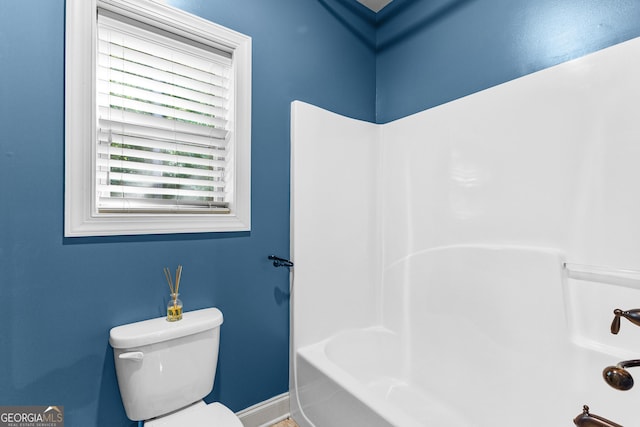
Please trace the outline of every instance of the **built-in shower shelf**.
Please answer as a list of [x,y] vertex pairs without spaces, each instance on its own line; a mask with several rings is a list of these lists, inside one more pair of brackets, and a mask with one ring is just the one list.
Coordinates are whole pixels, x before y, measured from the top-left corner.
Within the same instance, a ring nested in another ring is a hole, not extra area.
[[564,268],[567,272],[568,277],[574,279],[610,284],[640,289],[640,271],[636,270],[615,268],[602,266],[598,266],[570,263],[564,263]]

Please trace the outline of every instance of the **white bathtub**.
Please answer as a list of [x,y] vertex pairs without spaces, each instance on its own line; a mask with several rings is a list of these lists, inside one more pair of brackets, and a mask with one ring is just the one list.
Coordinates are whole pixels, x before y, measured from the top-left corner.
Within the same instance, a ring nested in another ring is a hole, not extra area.
[[[412,427],[416,426],[499,427],[570,426],[585,404],[590,406],[591,412],[628,427],[640,425],[640,389],[623,392],[610,388],[601,377],[602,369],[626,358],[640,358],[640,343],[633,342],[640,329],[623,320],[624,331],[613,337],[608,331],[614,307],[635,304],[629,295],[636,295],[635,305],[640,304],[640,295],[636,289],[619,291],[618,287],[569,279],[563,268],[562,257],[555,252],[530,248],[459,246],[424,251],[397,264],[386,272],[383,289],[384,302],[379,325],[338,331],[326,339],[297,348],[295,353],[296,419],[302,427],[381,426]],[[572,324],[584,315],[598,320],[593,331]],[[594,292],[593,289],[606,288],[606,292]]]
[[468,426],[472,424],[465,421],[456,409],[429,392],[409,383],[403,373],[402,353],[398,336],[385,328],[370,328],[343,332],[328,340],[302,349],[298,353],[298,378],[309,387],[300,394],[301,401],[310,403],[305,407],[305,414],[318,426],[359,425],[372,427],[393,425],[409,427],[427,425],[427,421],[433,425]]

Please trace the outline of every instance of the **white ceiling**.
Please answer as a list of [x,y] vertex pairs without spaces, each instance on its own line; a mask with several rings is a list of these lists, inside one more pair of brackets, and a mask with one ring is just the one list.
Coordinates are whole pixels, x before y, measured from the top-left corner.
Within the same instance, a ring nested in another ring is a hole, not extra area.
[[384,8],[387,4],[388,4],[393,0],[356,0],[360,3],[364,5],[375,12],[377,12]]

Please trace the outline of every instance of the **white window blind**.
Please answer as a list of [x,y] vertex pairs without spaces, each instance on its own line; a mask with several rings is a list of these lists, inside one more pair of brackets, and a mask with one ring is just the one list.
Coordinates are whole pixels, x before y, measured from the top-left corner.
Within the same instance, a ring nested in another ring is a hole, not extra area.
[[233,196],[233,132],[229,117],[233,117],[230,99],[232,87],[232,63],[230,55],[160,34],[147,28],[99,13],[96,74],[97,82],[97,129],[95,166],[96,176],[96,205],[99,212],[228,213]]

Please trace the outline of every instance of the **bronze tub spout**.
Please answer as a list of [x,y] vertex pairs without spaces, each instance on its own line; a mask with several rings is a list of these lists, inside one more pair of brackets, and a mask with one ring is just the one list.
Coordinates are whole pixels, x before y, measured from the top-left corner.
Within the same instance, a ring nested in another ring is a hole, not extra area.
[[582,414],[580,414],[573,420],[575,425],[579,427],[624,427],[620,425],[597,415],[589,413],[589,407],[586,405],[584,405]]

